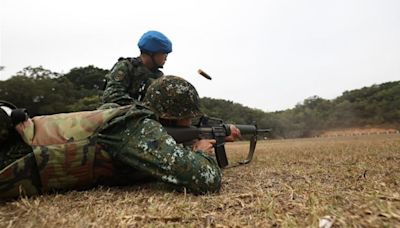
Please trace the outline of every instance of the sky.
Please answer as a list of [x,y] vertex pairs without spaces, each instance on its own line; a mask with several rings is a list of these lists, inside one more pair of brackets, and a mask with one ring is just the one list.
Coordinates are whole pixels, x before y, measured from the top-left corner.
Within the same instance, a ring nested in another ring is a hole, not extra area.
[[[173,44],[173,49],[163,70],[164,74],[184,77],[196,87],[201,97],[209,97],[228,100],[268,112],[288,109],[314,95],[327,99],[334,99],[346,91],[390,81],[400,80],[400,0],[394,0],[183,0],[161,0],[143,1],[121,0],[0,0],[0,65],[5,67],[0,73],[0,80],[6,80],[27,66],[41,66],[57,73],[67,73],[73,68],[91,65],[109,70],[119,57],[134,57],[139,55],[137,42],[142,34],[149,30],[157,30],[169,37]],[[196,73],[201,68],[212,77],[211,82]]]

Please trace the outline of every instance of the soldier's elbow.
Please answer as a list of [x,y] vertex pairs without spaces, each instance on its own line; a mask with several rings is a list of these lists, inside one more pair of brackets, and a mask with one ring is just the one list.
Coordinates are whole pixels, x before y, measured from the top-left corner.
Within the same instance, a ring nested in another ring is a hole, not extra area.
[[219,170],[214,173],[202,173],[199,179],[200,180],[195,183],[196,188],[194,192],[196,193],[194,194],[201,194],[216,193],[220,191],[221,187],[222,179],[220,171]]
[[217,181],[215,181],[212,183],[208,184],[207,193],[218,193],[220,191],[222,183],[220,176]]

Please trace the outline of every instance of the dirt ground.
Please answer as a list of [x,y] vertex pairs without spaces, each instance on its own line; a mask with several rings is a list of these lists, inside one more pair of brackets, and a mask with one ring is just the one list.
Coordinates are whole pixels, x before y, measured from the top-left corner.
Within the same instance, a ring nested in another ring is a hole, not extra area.
[[[21,199],[0,203],[0,227],[166,227],[317,227],[324,223],[333,227],[400,227],[400,135],[370,135],[346,137],[259,141],[254,160],[250,165],[224,170],[223,187],[219,194],[199,196],[171,191],[162,184],[158,183],[127,187],[101,187],[87,191],[78,191]],[[237,160],[246,154],[248,145],[242,142],[226,145],[230,160]]]
[[395,134],[399,134],[399,130],[392,128],[373,128],[367,127],[369,128],[353,128],[337,130],[332,130],[323,132],[319,135],[317,136],[322,137],[328,137],[347,136],[351,136],[372,135],[382,135]]

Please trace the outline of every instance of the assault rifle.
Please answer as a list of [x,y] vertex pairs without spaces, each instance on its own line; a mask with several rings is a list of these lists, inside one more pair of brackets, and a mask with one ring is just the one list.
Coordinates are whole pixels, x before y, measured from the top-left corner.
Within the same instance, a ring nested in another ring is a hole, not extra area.
[[[181,143],[188,144],[197,139],[216,139],[216,144],[214,145],[215,153],[218,164],[221,168],[227,168],[229,163],[226,155],[225,146],[225,137],[231,134],[230,128],[230,124],[225,124],[221,119],[206,117],[208,116],[202,116],[199,120],[198,124],[194,125],[190,127],[166,127],[168,134],[172,136],[177,143]],[[270,132],[272,129],[258,129],[257,124],[251,125],[238,125],[234,125],[239,129],[242,136],[246,135],[250,135],[250,146],[247,158],[238,162],[234,165],[229,166],[230,167],[246,164],[250,163],[253,157],[255,150],[257,141],[257,137],[259,133],[266,132]]]

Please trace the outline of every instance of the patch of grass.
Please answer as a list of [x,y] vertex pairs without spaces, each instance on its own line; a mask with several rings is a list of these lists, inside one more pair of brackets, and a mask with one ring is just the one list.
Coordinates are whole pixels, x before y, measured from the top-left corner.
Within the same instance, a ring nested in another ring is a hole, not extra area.
[[[276,226],[291,227],[306,226],[317,227],[321,218],[327,216],[334,221],[332,226],[400,227],[400,135],[376,135],[371,136],[260,141],[257,146],[256,154],[253,162],[249,165],[225,170],[222,191],[218,194],[202,196],[166,191],[161,183],[152,183],[138,186],[109,188],[101,187],[87,191],[73,191],[62,194],[47,195],[0,203],[0,227],[110,227],[146,226],[150,227],[169,226],[199,227],[237,227],[250,226],[255,227]],[[246,155],[248,145],[243,142],[227,144],[229,160],[238,160]]]

